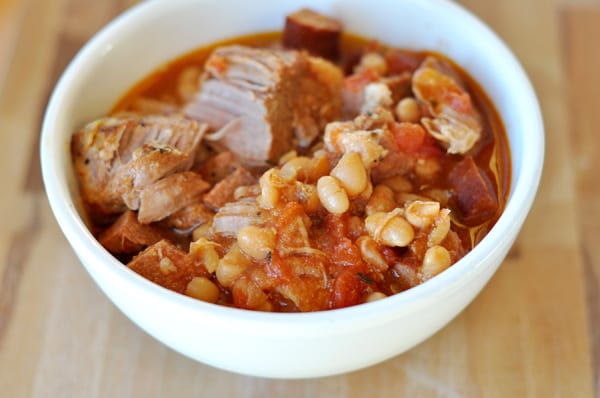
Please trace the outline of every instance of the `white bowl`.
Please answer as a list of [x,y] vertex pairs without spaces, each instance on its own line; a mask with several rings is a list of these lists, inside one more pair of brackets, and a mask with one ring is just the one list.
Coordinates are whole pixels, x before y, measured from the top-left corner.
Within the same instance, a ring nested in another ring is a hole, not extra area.
[[[519,232],[534,199],[542,170],[544,143],[543,125],[538,102],[529,80],[515,57],[496,35],[478,19],[455,3],[444,0],[400,0],[378,1],[376,6],[362,0],[253,1],[245,4],[235,0],[157,0],[144,2],[121,15],[97,34],[77,55],[64,73],[53,93],[44,119],[41,143],[41,160],[44,182],[51,207],[62,230],[88,272],[115,305],[145,331],[176,351],[212,366],[249,375],[284,378],[303,378],[330,375],[354,370],[374,364],[404,352],[438,331],[469,304],[498,268]],[[505,125],[512,155],[512,178],[510,195],[503,214],[488,235],[466,256],[442,274],[423,284],[383,300],[348,308],[313,313],[291,314],[253,312],[209,304],[171,292],[145,279],[124,266],[102,248],[87,228],[78,205],[78,191],[73,174],[69,149],[70,135],[88,121],[105,114],[126,91],[142,78],[174,57],[208,43],[254,32],[282,29],[285,14],[307,6],[342,20],[346,30],[401,48],[433,50],[445,54],[467,70],[491,97]]]

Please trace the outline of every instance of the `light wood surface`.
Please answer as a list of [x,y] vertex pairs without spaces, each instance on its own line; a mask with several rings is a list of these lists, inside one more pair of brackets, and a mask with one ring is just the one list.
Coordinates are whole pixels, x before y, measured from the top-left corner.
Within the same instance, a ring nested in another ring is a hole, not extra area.
[[[466,6],[492,26],[514,51],[530,75],[543,107],[547,138],[546,163],[538,198],[510,255],[484,291],[459,317],[429,340],[406,353],[381,364],[346,375],[303,381],[268,380],[235,375],[194,362],[159,344],[131,323],[105,298],[79,264],[53,218],[45,198],[39,170],[38,151],[39,130],[47,99],[60,73],[81,45],[106,22],[135,2],[122,0],[0,0],[0,169],[3,174],[0,199],[0,397],[168,397],[172,396],[401,397],[584,397],[599,396],[600,368],[600,180],[598,151],[600,144],[600,0],[547,0],[461,1]],[[357,350],[368,349],[368,342],[357,342]]]

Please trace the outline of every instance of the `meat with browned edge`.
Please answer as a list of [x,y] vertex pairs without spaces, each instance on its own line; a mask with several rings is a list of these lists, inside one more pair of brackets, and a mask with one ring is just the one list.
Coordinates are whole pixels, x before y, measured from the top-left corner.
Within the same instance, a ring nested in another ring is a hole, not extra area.
[[128,114],[124,116],[99,119],[87,125],[73,136],[71,148],[75,171],[79,181],[83,200],[89,207],[96,222],[102,222],[127,209],[137,210],[140,205],[140,193],[148,186],[171,174],[191,169],[197,149],[208,126],[179,116],[137,116]]
[[232,201],[234,198],[234,192],[237,187],[252,185],[257,182],[257,178],[252,175],[249,171],[242,167],[239,167],[232,173],[215,185],[204,197],[204,202],[211,207],[217,209],[221,207],[226,203]]
[[253,48],[237,45],[218,47],[207,60],[199,91],[195,99],[183,109],[186,116],[209,124],[217,132],[210,137],[243,159],[254,162],[276,161],[282,154],[294,148],[294,143],[304,148],[313,141],[327,122],[334,120],[341,115],[340,89],[343,79],[342,72],[338,67],[322,59],[308,56],[305,52],[291,51],[281,51],[263,48]]
[[153,226],[141,224],[137,219],[137,215],[135,212],[128,210],[121,215],[114,224],[100,234],[98,238],[99,242],[108,250],[112,253],[121,253],[134,254],[166,237],[164,231]]
[[209,184],[203,180],[199,174],[189,171],[177,173],[167,176],[152,184],[145,187],[140,193],[140,203],[138,215],[138,220],[142,223],[149,223],[161,220],[193,203],[200,201],[201,195],[210,188]]
[[190,281],[195,277],[208,277],[209,275],[205,267],[199,264],[190,256],[178,248],[172,243],[167,240],[161,240],[146,249],[135,257],[128,265],[129,268],[151,281],[160,285],[166,288],[180,293],[184,293]]

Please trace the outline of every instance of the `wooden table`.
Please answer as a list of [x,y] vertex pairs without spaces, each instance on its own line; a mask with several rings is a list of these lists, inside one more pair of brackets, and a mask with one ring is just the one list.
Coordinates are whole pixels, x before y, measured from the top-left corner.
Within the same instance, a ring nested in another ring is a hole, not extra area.
[[466,0],[461,2],[491,25],[515,52],[530,75],[544,110],[547,138],[547,153],[544,175],[535,205],[509,257],[479,297],[453,322],[429,340],[408,352],[374,367],[342,376],[300,381],[283,381],[252,378],[220,371],[184,358],[150,338],[116,310],[97,288],[76,259],[53,218],[45,198],[39,170],[38,145],[40,125],[47,98],[58,76],[79,47],[105,23],[134,2],[123,0],[0,0],[0,169],[3,175],[0,199],[0,396],[7,397],[227,396],[346,397],[386,396],[509,397],[589,397],[600,393],[600,180],[598,148],[600,141],[600,1],[520,0],[488,1]]

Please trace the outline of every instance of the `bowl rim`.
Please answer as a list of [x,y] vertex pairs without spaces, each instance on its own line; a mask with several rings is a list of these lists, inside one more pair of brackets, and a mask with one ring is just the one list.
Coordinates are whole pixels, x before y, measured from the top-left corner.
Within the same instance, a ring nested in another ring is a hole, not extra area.
[[[344,308],[305,313],[275,313],[251,311],[207,303],[170,291],[144,278],[125,267],[101,246],[91,233],[77,211],[73,200],[70,196],[63,162],[54,156],[52,151],[61,145],[52,142],[54,125],[60,117],[60,104],[78,78],[72,72],[83,69],[94,53],[102,52],[109,37],[142,14],[154,12],[156,7],[164,7],[163,0],[150,0],[131,7],[104,27],[84,45],[64,71],[51,96],[43,119],[40,147],[42,175],[47,196],[53,213],[61,229],[73,248],[77,248],[97,261],[82,262],[86,270],[93,263],[101,264],[113,277],[123,280],[133,288],[147,292],[168,304],[190,312],[201,313],[212,318],[225,320],[233,325],[250,323],[255,325],[264,324],[277,328],[292,324],[315,325],[321,333],[339,333],[340,329],[320,327],[334,323],[340,325],[352,323],[356,330],[356,319],[385,322],[403,311],[418,311],[439,296],[460,289],[469,280],[464,275],[483,272],[487,258],[507,251],[513,241],[498,245],[506,231],[516,228],[520,229],[535,198],[542,172],[544,153],[544,129],[540,106],[532,85],[525,71],[513,53],[497,34],[477,17],[462,6],[449,0],[421,0],[425,5],[448,8],[467,23],[475,25],[505,59],[521,88],[521,102],[531,104],[530,115],[521,128],[529,133],[523,140],[538,151],[530,152],[520,174],[511,178],[511,186],[504,211],[494,226],[475,248],[441,274],[404,292],[373,302]],[[171,4],[183,4],[187,0],[171,0]],[[369,322],[362,322],[364,328]]]

